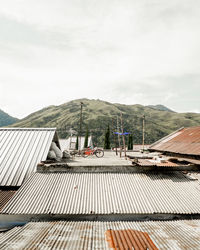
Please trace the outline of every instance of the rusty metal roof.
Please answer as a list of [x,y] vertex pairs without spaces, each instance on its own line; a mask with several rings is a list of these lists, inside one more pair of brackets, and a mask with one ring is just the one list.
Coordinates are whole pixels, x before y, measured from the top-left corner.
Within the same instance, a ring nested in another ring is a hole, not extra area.
[[17,191],[15,190],[4,190],[0,189],[0,213],[2,209],[6,204],[12,197],[15,193]]
[[180,163],[183,162],[192,163],[190,164],[200,165],[200,160],[186,158],[178,157],[172,157],[174,158],[169,158],[169,160],[175,160]]
[[88,215],[95,214],[99,215],[122,214],[153,214],[157,213],[180,214],[189,214],[200,213],[200,192],[194,184],[194,181],[187,178],[180,172],[174,172],[172,173],[117,173],[35,173],[25,182],[15,195],[4,208],[2,213],[13,214],[47,214]]
[[0,128],[0,186],[21,186],[24,180],[29,177],[32,173],[36,171],[37,164],[41,161],[45,161],[52,141],[54,137],[56,129],[54,128]]
[[133,161],[133,164],[135,164],[142,167],[177,167],[180,165],[175,163],[174,163],[167,160],[164,162],[157,162],[153,160],[143,159],[138,159],[138,161],[137,162]]
[[200,127],[191,127],[187,128],[183,128],[167,136],[151,145],[149,149],[157,151],[168,152],[181,154],[188,155],[196,155],[200,156]]
[[106,239],[109,245],[109,248],[114,249],[123,249],[121,250],[128,249],[133,249],[144,250],[149,249],[154,250],[158,250],[158,249],[153,242],[147,232],[138,231],[138,230],[129,229],[117,230],[110,229],[106,231]]
[[[125,222],[121,221],[111,222],[94,222],[84,221],[80,222],[70,221],[38,222],[31,222],[22,227],[16,227],[9,231],[0,234],[0,250],[6,250],[12,247],[17,250],[26,249],[45,249],[49,250],[60,249],[82,249],[86,250],[91,249],[113,249],[113,245],[120,250],[128,249],[127,246],[132,246],[136,249],[146,249],[148,248],[141,248],[151,244],[151,248],[149,247],[148,249],[175,249],[179,250],[184,249],[191,249],[195,250],[200,249],[200,220],[181,220],[177,221],[160,221],[138,222]],[[109,236],[108,231],[112,233],[114,242],[110,242],[108,236]],[[132,233],[138,234],[133,238]]]

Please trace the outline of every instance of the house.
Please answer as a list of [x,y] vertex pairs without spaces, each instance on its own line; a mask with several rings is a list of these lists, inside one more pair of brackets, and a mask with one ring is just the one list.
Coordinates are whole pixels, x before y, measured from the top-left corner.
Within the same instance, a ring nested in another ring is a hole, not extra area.
[[[72,150],[76,149],[76,146],[77,136],[70,136],[69,138],[65,139],[59,139],[60,144],[61,148],[62,151],[67,150]],[[84,149],[85,139],[85,137],[83,136],[79,137],[78,136],[79,143],[79,147],[80,145],[82,146],[78,149]],[[88,145],[86,146],[90,147],[94,147],[93,146],[92,136],[89,136],[88,139]]]

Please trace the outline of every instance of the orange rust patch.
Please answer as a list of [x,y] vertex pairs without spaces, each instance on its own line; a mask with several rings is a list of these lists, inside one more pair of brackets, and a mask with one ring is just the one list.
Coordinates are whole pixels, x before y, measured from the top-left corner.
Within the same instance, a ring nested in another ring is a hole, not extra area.
[[120,250],[126,250],[130,249],[139,250],[147,250],[145,249],[154,250],[158,250],[158,249],[153,242],[149,236],[148,233],[130,229],[126,230],[114,230],[110,229],[105,232],[106,240],[107,241],[109,246],[111,249]]

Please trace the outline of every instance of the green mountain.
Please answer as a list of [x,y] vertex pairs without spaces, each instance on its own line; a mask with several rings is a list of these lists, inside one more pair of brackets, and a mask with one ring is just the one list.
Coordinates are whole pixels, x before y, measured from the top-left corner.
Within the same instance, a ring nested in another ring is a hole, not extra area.
[[147,107],[157,110],[164,111],[175,112],[165,106],[160,104],[157,105],[148,105]]
[[[118,118],[118,124],[121,125],[120,115],[122,112],[124,131],[133,133],[133,139],[135,144],[142,144],[142,121],[143,113],[145,116],[145,143],[148,144],[152,143],[175,130],[179,129],[181,127],[196,126],[200,125],[200,114],[192,113],[178,113],[170,111],[164,111],[150,107],[136,104],[137,105],[127,105],[115,103],[111,103],[99,100],[78,99],[80,100],[74,100],[58,106],[50,106],[43,109],[30,115],[11,126],[20,127],[57,127],[59,135],[64,138],[69,135],[69,129],[72,128],[77,131],[79,131],[80,125],[80,102],[83,102],[83,117],[82,134],[85,133],[87,125],[93,137],[94,142],[101,146],[103,145],[104,135],[109,123],[111,131],[118,131],[117,126],[117,116]],[[112,136],[112,143],[114,146],[114,136]]]
[[12,124],[18,121],[18,119],[11,116],[4,112],[5,111],[0,110],[0,127],[7,126]]

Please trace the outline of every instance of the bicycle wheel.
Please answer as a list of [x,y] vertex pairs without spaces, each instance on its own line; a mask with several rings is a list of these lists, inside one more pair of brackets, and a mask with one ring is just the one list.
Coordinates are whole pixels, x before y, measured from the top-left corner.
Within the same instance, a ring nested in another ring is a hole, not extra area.
[[101,149],[97,149],[95,152],[96,157],[100,158],[104,156],[104,151]]
[[85,158],[89,156],[89,152],[87,150],[83,150],[81,155],[83,155],[81,156]]

